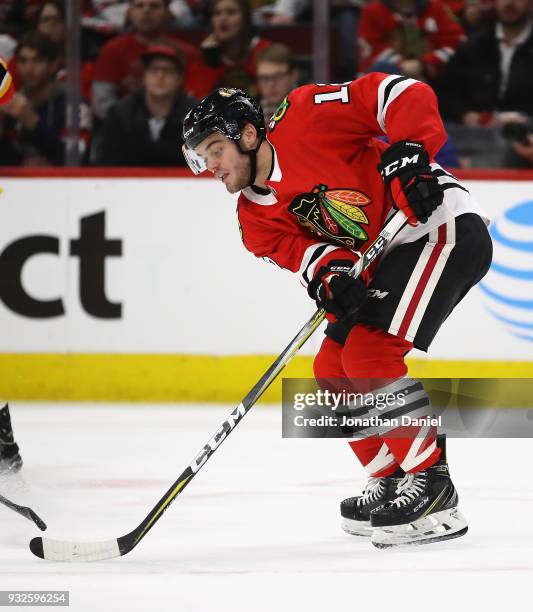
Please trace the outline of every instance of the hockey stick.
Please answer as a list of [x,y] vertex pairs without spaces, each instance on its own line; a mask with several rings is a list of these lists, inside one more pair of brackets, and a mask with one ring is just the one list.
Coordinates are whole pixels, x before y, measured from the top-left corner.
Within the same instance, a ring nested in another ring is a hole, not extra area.
[[13,510],[23,516],[32,521],[37,525],[39,529],[43,531],[47,529],[47,527],[43,520],[29,507],[21,506],[11,501],[0,494],[0,503]]
[[[70,542],[37,537],[30,540],[30,551],[40,558],[57,561],[89,561],[109,559],[127,554],[139,543],[167,509],[174,500],[184,489],[241,420],[318,327],[325,317],[325,309],[318,309],[237,407],[222,424],[212,437],[139,525],[131,532],[116,539],[94,542]],[[384,249],[391,240],[405,225],[406,219],[402,212],[397,212],[388,222],[378,236],[362,255],[350,273],[357,278]]]

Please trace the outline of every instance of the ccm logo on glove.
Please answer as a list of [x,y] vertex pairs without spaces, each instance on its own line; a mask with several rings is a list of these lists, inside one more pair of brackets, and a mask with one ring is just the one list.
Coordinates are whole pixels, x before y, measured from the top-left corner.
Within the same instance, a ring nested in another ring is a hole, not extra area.
[[323,308],[340,319],[347,315],[355,312],[366,299],[367,289],[365,283],[359,278],[355,278],[349,274],[355,262],[348,260],[331,260],[328,265],[320,267],[315,277],[308,285],[308,294],[316,301],[318,308]]
[[377,168],[390,192],[394,206],[403,211],[411,225],[415,225],[419,222],[426,223],[434,210],[442,204],[444,191],[430,167],[428,154],[420,143],[408,141],[399,141],[383,152],[380,163]]
[[419,151],[423,149],[422,145],[418,143],[406,142],[405,145],[407,147],[412,147],[418,151],[411,157],[406,156],[396,160],[384,167],[381,173],[384,178],[389,176],[398,170],[404,168],[409,165],[415,165],[419,164]]

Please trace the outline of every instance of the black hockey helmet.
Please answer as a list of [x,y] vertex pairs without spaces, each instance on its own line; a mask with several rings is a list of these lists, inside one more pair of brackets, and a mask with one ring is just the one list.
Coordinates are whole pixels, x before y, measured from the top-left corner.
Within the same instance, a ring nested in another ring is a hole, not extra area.
[[[194,150],[198,144],[215,131],[219,132],[230,139],[234,140],[241,153],[250,155],[252,162],[252,171],[251,184],[255,178],[255,157],[258,149],[266,134],[265,122],[262,109],[258,101],[240,89],[226,88],[219,88],[207,96],[194,108],[189,111],[183,122],[183,153],[192,171],[197,174],[206,170],[205,160],[196,154]],[[239,143],[242,128],[247,123],[251,123],[256,128],[259,138],[256,148],[251,151],[242,150]]]

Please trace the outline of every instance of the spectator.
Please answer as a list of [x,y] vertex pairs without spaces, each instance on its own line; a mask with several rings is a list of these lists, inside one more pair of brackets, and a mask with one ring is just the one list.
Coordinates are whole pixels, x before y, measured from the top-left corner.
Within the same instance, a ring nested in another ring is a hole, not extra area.
[[298,85],[298,72],[295,66],[293,54],[287,46],[279,43],[273,43],[258,54],[256,63],[257,77],[257,86],[261,104],[267,123],[288,93]]
[[530,84],[533,71],[533,34],[530,14],[532,6],[532,0],[495,0],[496,21],[489,29],[476,32],[457,52],[439,86],[439,95],[443,116],[448,120],[468,126],[496,126],[511,122],[526,121],[528,116],[533,116],[533,89]]
[[338,59],[338,63],[334,70],[333,77],[335,81],[343,82],[356,78],[358,66],[357,65],[357,59],[359,23],[362,7],[369,2],[366,0],[332,0],[330,10],[330,18],[336,29],[336,37],[335,44],[337,48],[336,52]]
[[[35,22],[37,31],[46,35],[56,47],[57,63],[57,73],[64,64],[65,21],[65,11],[64,0],[45,0],[37,10]],[[17,88],[19,87],[19,81],[17,65],[15,56],[9,62],[9,68]]]
[[464,37],[463,29],[449,9],[438,0],[382,0],[371,2],[362,9],[359,28],[360,70],[369,72],[378,71],[402,74],[411,77],[431,81],[435,79],[449,60]]
[[[107,33],[120,31],[127,25],[129,0],[85,0],[82,21],[82,26],[85,28],[93,29],[102,33]],[[186,0],[170,0],[169,5],[171,16],[171,23],[177,27],[190,27],[195,22],[191,8]]]
[[[42,33],[49,37],[52,42],[56,45],[57,57],[57,66],[56,77],[60,82],[64,82],[66,77],[65,62],[65,45],[66,23],[65,0],[44,0],[37,13],[36,20],[36,27],[37,31]],[[90,90],[92,74],[92,64],[83,61],[81,71],[81,86],[82,96],[87,99],[90,98]],[[8,66],[12,74],[17,88],[19,86],[18,69],[17,70],[16,58],[13,58]]]
[[464,28],[469,34],[483,27],[492,20],[494,8],[494,0],[465,0],[463,9],[460,15],[460,18]]
[[173,47],[152,46],[141,57],[144,67],[143,88],[118,102],[111,108],[104,123],[101,134],[100,149],[96,156],[96,163],[100,165],[115,166],[168,166],[185,165],[181,150],[182,121],[185,115],[197,102],[186,94],[182,87],[185,67],[182,53]]
[[184,55],[186,67],[197,58],[197,52],[193,47],[166,34],[165,30],[171,19],[169,8],[169,0],[130,0],[128,15],[132,28],[132,32],[112,39],[104,46],[94,68],[92,92],[94,114],[98,119],[103,119],[111,105],[117,100],[138,88],[142,77],[141,56],[150,45],[165,45],[180,48]]
[[[57,76],[59,81],[64,82],[66,78],[65,56],[66,13],[65,4],[65,0],[44,0],[37,14],[37,31],[47,34],[57,47],[59,58],[59,66]],[[92,62],[84,61],[82,56],[80,82],[82,96],[86,99],[90,99],[91,93],[91,86],[93,65]]]
[[[0,164],[5,165],[61,165],[64,160],[64,144],[62,137],[64,132],[66,103],[64,91],[56,79],[57,49],[47,36],[39,32],[29,32],[22,37],[16,49],[16,57],[21,88],[8,103],[0,107]],[[88,128],[87,121],[88,113],[82,113],[82,128]]]
[[26,29],[28,23],[32,23],[38,10],[42,0],[0,0],[0,30],[3,34],[7,32],[16,36]]
[[202,98],[218,87],[234,87],[242,89],[252,95],[256,95],[256,59],[259,52],[271,43],[254,35],[251,22],[251,8],[248,0],[214,0],[211,6],[211,22],[212,32],[201,44],[202,59],[198,64],[191,68],[189,83],[190,90],[195,97]]
[[42,33],[47,35],[56,46],[61,54],[64,54],[65,34],[65,4],[64,0],[45,0],[42,4],[37,15],[37,30]]
[[445,0],[447,4],[454,14],[458,17],[466,32],[470,33],[483,27],[492,17],[494,0]]

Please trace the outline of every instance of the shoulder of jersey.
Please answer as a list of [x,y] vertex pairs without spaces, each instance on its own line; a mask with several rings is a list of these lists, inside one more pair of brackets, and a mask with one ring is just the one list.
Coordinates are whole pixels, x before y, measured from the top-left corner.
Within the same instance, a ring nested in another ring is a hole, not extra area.
[[267,125],[269,138],[274,137],[274,138],[289,127],[302,124],[307,117],[309,111],[306,107],[312,91],[313,85],[303,85],[291,91],[282,102],[270,120]]
[[311,99],[316,88],[316,85],[311,83],[303,85],[293,90],[289,95],[290,98],[293,103],[298,104],[305,103],[309,99]]

